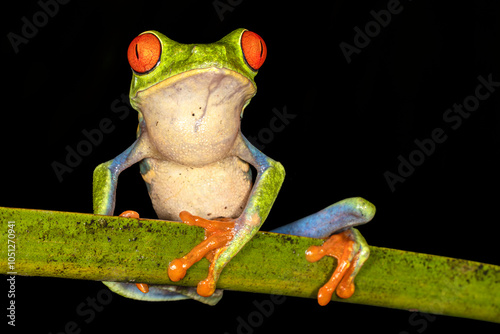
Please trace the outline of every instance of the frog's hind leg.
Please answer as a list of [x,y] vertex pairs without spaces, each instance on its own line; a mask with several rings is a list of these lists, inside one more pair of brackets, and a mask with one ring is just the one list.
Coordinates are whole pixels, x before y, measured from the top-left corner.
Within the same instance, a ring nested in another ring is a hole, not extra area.
[[280,227],[270,232],[315,238],[326,238],[334,234],[355,226],[364,224],[370,221],[373,217],[375,213],[375,206],[366,200],[360,197],[354,197],[345,199],[327,207],[327,208],[289,224]]
[[306,252],[306,259],[311,262],[315,262],[326,256],[331,256],[337,259],[337,266],[330,280],[318,291],[318,302],[322,305],[326,305],[331,299],[332,294],[336,290],[338,296],[342,298],[349,298],[354,292],[354,279],[364,263],[369,258],[369,247],[359,231],[351,227],[366,223],[372,219],[375,213],[375,206],[362,198],[356,198],[349,198],[334,204],[312,215],[306,217],[295,222],[276,229],[271,232],[326,239],[322,246],[311,246]]
[[199,296],[196,291],[196,287],[173,286],[167,285],[148,285],[149,289],[148,293],[140,292],[135,283],[106,282],[103,282],[110,290],[124,297],[137,300],[148,301],[173,301],[187,299],[193,299],[209,305],[215,305],[222,297],[223,291],[218,289],[215,292],[211,297],[205,297]]

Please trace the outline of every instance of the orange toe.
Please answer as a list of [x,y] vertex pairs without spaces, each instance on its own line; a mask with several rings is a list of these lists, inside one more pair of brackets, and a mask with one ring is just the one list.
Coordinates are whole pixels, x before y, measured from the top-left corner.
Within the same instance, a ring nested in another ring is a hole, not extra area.
[[133,218],[140,218],[138,213],[136,211],[128,210],[123,212],[118,216],[122,217]]
[[143,293],[145,294],[149,292],[149,286],[147,284],[143,283],[136,283],[137,288]]
[[197,292],[200,296],[207,297],[211,296],[215,291],[216,287],[216,284],[213,279],[208,278],[204,280],[199,282],[197,286]]
[[184,260],[182,258],[180,259],[176,259],[170,262],[168,270],[168,274],[170,279],[175,282],[179,281],[179,280],[183,279],[187,271],[188,267]]

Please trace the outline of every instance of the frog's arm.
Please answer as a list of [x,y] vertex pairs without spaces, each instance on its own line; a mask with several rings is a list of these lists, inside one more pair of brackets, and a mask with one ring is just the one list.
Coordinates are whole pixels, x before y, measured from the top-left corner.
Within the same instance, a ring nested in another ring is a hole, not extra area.
[[236,147],[236,152],[238,157],[252,165],[257,171],[257,176],[245,208],[242,214],[235,222],[235,234],[229,245],[222,255],[216,260],[214,270],[218,275],[231,258],[235,256],[239,251],[258,231],[266,219],[277,196],[285,177],[285,171],[282,164],[268,157],[256,148],[241,134]]
[[94,171],[93,180],[93,209],[95,214],[108,215],[113,215],[114,211],[116,190],[118,177],[121,172],[127,168],[143,159],[152,155],[152,151],[148,148],[151,146],[145,144],[144,136],[140,136],[133,144],[122,153],[113,159],[99,165],[97,167]]
[[186,223],[205,228],[206,239],[198,245],[182,258],[173,260],[169,266],[169,276],[172,281],[177,281],[183,278],[188,268],[203,257],[207,256],[211,262],[207,278],[199,283],[197,290],[201,296],[211,296],[216,288],[216,283],[224,267],[258,231],[268,215],[284,179],[285,173],[282,165],[263,154],[252,145],[240,134],[237,139],[233,151],[234,155],[254,166],[258,173],[252,190],[249,195],[246,205],[240,217],[230,222],[226,220],[222,221],[212,221],[193,216],[186,212],[181,212],[180,217]]
[[[154,157],[156,153],[148,142],[146,137],[143,133],[133,144],[122,153],[115,158],[107,162],[101,164],[94,170],[93,189],[93,197],[94,213],[104,215],[114,215],[115,199],[118,176],[122,171],[145,158]],[[222,297],[222,292],[218,291],[212,296],[207,298],[199,296],[196,292],[195,288],[189,287],[155,286],[149,286],[149,293],[142,293],[135,284],[116,282],[102,282],[114,292],[128,298],[151,301],[169,301],[190,298],[212,305],[216,304]]]
[[[117,182],[119,174],[127,168],[148,156],[149,150],[145,148],[150,146],[144,145],[144,136],[139,136],[133,144],[123,152],[115,158],[97,166],[93,175],[93,210],[95,214],[108,215],[113,215],[115,206]],[[137,299],[141,299],[141,294],[138,288],[134,285],[116,282],[102,282],[106,285],[114,292],[126,297]],[[158,295],[161,297],[168,291],[163,291],[159,294],[150,293],[147,298]],[[168,295],[178,296],[169,290]]]

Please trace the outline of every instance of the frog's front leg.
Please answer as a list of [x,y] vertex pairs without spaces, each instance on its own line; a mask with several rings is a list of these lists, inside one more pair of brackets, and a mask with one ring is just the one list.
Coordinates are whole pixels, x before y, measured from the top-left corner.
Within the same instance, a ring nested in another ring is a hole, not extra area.
[[216,288],[216,283],[224,267],[257,232],[267,217],[282,184],[285,173],[281,164],[267,157],[253,146],[240,133],[232,152],[242,160],[252,164],[256,169],[258,173],[246,205],[241,215],[235,219],[215,221],[193,216],[186,212],[180,214],[181,219],[186,223],[204,228],[206,233],[205,240],[198,245],[184,257],[171,261],[168,272],[171,281],[177,281],[183,278],[188,268],[205,256],[210,260],[210,265],[207,278],[198,284],[197,291],[202,296],[209,296],[213,294]]
[[[95,169],[93,179],[93,199],[94,213],[104,215],[113,215],[115,206],[115,202],[116,190],[119,176],[122,171],[145,158],[155,157],[157,153],[151,149],[152,145],[149,144],[143,130],[141,136],[126,150],[115,158],[111,160],[101,164]],[[156,301],[170,301],[191,298],[210,305],[214,305],[222,298],[222,291],[218,291],[212,296],[208,298],[199,296],[194,288],[190,287],[180,287],[161,285],[136,284],[116,282],[102,282],[114,292],[128,298],[139,300]],[[135,211],[126,211],[119,216],[134,218],[140,217]]]
[[154,157],[156,153],[154,152],[145,135],[141,135],[134,143],[123,152],[113,159],[99,165],[95,168],[93,175],[93,208],[94,214],[107,215],[113,215],[116,201],[116,190],[119,176],[121,172],[145,158],[150,157]]
[[320,305],[326,305],[330,300],[335,289],[340,298],[349,298],[355,292],[354,279],[364,263],[369,258],[369,248],[364,238],[357,230],[351,227],[369,222],[375,214],[375,206],[361,197],[344,199],[314,214],[301,219],[295,222],[276,229],[271,232],[316,238],[329,238],[320,246],[311,246],[306,252],[306,259],[311,262],[315,262],[326,256],[331,256],[337,259],[337,266],[330,279],[318,292],[318,301]]

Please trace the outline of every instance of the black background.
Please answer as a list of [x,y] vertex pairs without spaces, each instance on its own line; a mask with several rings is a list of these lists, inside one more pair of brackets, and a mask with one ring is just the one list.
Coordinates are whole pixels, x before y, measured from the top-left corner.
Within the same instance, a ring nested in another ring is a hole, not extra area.
[[[249,138],[270,125],[273,107],[297,116],[263,148],[266,154],[284,164],[288,176],[263,230],[268,230],[301,217],[346,197],[363,196],[377,206],[376,218],[360,230],[372,245],[500,264],[497,247],[499,164],[499,91],[495,91],[455,130],[442,119],[445,111],[474,93],[480,75],[500,82],[500,36],[498,6],[493,0],[462,3],[450,1],[401,1],[402,11],[347,63],[339,45],[342,41],[353,45],[356,26],[363,29],[373,18],[369,11],[386,9],[389,1],[330,1],[326,2],[228,1],[232,9],[219,16],[212,1],[73,1],[61,6],[16,53],[6,35],[11,32],[21,35],[24,16],[30,21],[41,8],[37,1],[5,2],[2,12],[2,99],[1,162],[2,181],[0,206],[83,212],[92,212],[92,170],[100,163],[115,157],[134,141],[137,122],[134,110],[123,121],[112,112],[111,103],[128,92],[131,74],[125,55],[129,43],[140,31],[157,29],[176,41],[187,43],[216,41],[234,29],[244,27],[260,34],[268,45],[268,57],[256,79],[259,91],[245,112],[241,130]],[[104,286],[98,282],[16,277],[16,330],[28,329],[38,333],[61,333],[68,322],[75,321],[83,333],[181,330],[238,333],[238,317],[245,319],[257,309],[252,302],[269,300],[269,296],[228,291],[216,308],[189,301],[162,303],[135,302],[116,295],[88,324],[76,311],[79,304],[97,296]],[[444,316],[428,318],[405,311],[339,303],[320,308],[314,300],[287,297],[253,333],[263,333],[298,329],[356,332],[371,330],[387,333],[434,333],[451,332],[469,326],[487,333],[498,331],[498,325]],[[103,118],[111,118],[114,128],[71,173],[65,173],[60,183],[51,165],[55,161],[64,163],[67,144],[74,149],[84,138],[81,131],[95,129]],[[443,128],[448,138],[392,192],[383,174],[388,171],[398,174],[399,154],[406,158],[417,149],[414,141],[428,139],[434,128]],[[144,185],[136,167],[121,174],[116,212],[134,208],[146,217],[155,217]]]

